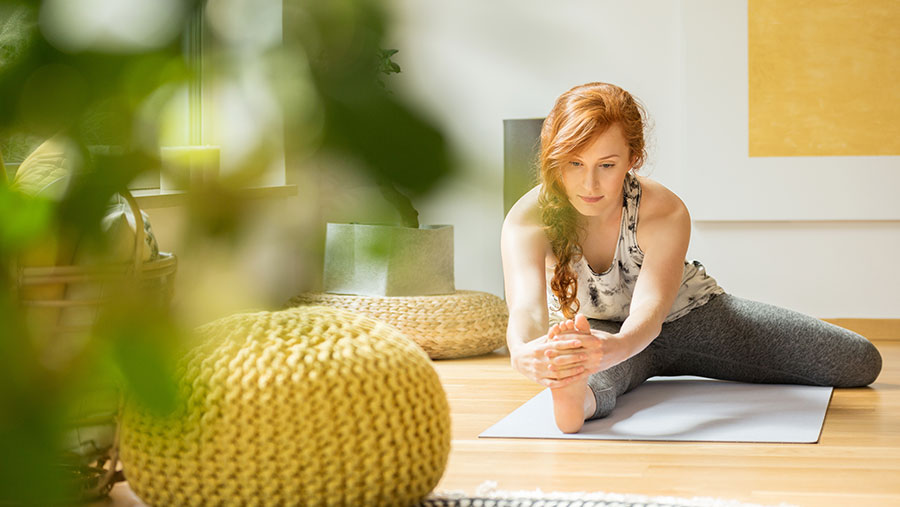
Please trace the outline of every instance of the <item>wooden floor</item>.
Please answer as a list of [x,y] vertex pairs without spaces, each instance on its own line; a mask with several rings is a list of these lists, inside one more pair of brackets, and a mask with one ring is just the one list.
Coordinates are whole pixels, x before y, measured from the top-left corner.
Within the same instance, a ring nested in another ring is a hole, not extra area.
[[477,358],[434,362],[451,403],[453,441],[448,465],[438,489],[472,492],[485,480],[496,481],[498,489],[518,489],[552,491],[599,491],[687,497],[712,496],[765,504],[789,503],[804,506],[900,506],[900,341],[875,341],[884,359],[883,371],[871,388],[835,389],[819,444],[783,444],[640,442],[581,440],[477,439],[477,435],[542,390],[511,369],[508,356],[497,354]]
[[[472,492],[486,480],[496,481],[498,489],[541,489],[545,491],[599,491],[688,497],[711,496],[764,504],[788,503],[803,506],[900,506],[900,341],[876,340],[885,362],[880,378],[869,388],[835,389],[819,444],[768,444],[586,441],[502,439],[477,439],[477,435],[539,392],[541,387],[525,379],[510,368],[508,356],[497,353],[476,358],[434,362],[450,401],[452,417],[452,447],[447,468],[438,489]],[[125,484],[118,484],[106,505],[126,506],[141,505]]]

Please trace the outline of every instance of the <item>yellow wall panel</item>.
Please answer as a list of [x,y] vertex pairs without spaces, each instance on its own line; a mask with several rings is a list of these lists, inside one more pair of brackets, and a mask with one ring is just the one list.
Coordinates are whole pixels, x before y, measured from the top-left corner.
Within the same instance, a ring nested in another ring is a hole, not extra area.
[[749,96],[749,156],[771,156],[900,155],[900,0],[748,0]]

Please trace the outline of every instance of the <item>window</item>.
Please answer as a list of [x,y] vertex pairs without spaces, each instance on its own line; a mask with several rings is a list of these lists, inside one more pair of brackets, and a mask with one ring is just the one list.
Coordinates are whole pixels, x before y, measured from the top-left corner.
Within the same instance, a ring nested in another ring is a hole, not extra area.
[[282,0],[222,0],[201,3],[188,18],[184,36],[184,52],[190,77],[188,83],[174,95],[164,114],[161,146],[218,147],[221,176],[227,178],[239,175],[256,175],[249,178],[249,186],[276,186],[285,184],[284,133],[280,102],[277,96],[272,74],[282,37]]
[[[73,65],[105,54],[138,60],[155,48],[170,44],[173,38],[181,38],[189,79],[162,85],[146,99],[135,120],[143,125],[158,125],[160,146],[219,146],[221,176],[251,187],[285,185],[284,145],[281,107],[272,77],[281,41],[282,0],[211,0],[198,2],[194,11],[184,12],[186,3],[179,0],[44,0],[38,3],[6,8],[0,21],[0,67],[26,52],[31,42],[42,36],[61,53],[47,61],[29,61],[36,72],[43,65],[58,63]],[[13,170],[46,136],[24,134],[16,117],[0,133],[0,146],[9,170]],[[117,145],[115,138],[116,123],[105,124],[104,112],[89,111],[87,115],[99,117],[101,125],[84,138],[87,145]],[[130,184],[133,189],[159,189],[159,175],[146,173]],[[147,70],[155,81],[166,71],[164,61]],[[14,101],[8,101],[3,115],[16,114]],[[66,60],[69,55],[85,54],[87,58]],[[89,77],[86,82],[88,90],[97,85]],[[22,83],[15,83],[17,91],[25,88]],[[127,92],[113,90],[125,97]]]

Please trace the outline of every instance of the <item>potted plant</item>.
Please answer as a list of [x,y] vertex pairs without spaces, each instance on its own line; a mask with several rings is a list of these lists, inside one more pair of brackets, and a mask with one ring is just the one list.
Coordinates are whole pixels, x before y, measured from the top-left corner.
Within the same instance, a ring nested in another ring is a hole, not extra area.
[[[395,183],[412,184],[414,191],[418,174],[377,174],[375,184],[386,202],[392,206],[397,215],[396,223],[327,223],[323,285],[326,293],[374,296],[415,296],[454,293],[453,240],[453,229],[451,225],[420,225],[417,212],[410,198],[398,189]],[[400,67],[390,59],[397,50],[381,50],[379,70],[384,75],[400,72]],[[439,149],[435,150],[435,139],[425,139],[432,142],[431,153],[437,153],[444,159],[433,162],[430,174],[440,176],[448,164],[444,154],[443,139],[437,139]],[[424,120],[410,116],[404,119],[413,135],[428,136],[432,131]],[[394,156],[403,157],[400,152],[407,146],[398,146]],[[384,98],[390,101],[390,94],[386,93]],[[388,166],[393,155],[388,154]]]

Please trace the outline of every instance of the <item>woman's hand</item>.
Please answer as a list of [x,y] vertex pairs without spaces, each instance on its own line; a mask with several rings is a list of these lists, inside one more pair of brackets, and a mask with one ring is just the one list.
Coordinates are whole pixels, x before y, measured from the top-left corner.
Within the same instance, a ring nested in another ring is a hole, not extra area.
[[[578,360],[565,362],[565,369],[582,368],[589,375],[609,368],[623,361],[632,355],[627,341],[620,335],[591,329],[587,318],[582,314],[577,314],[573,320],[569,320],[551,327],[547,335],[550,342],[565,341],[578,341],[581,345],[576,348],[569,347],[565,351],[569,357],[576,356]],[[545,352],[551,362],[561,355],[560,351],[551,349]],[[550,369],[555,370],[552,363]]]
[[[580,344],[575,348],[567,347],[566,354],[577,355],[581,360],[571,363],[571,367],[582,367],[588,375],[605,370],[622,362],[631,356],[627,342],[619,335],[591,329],[589,334],[577,331],[560,333],[554,340],[560,340],[560,343],[569,343],[576,341]],[[559,351],[551,349],[546,352],[551,360],[558,357]]]
[[525,343],[511,351],[511,360],[512,366],[526,377],[546,387],[555,388],[563,387],[583,378],[590,374],[585,368],[584,363],[588,358],[581,340],[575,339],[566,339],[558,336],[551,340],[546,334],[536,339]]

